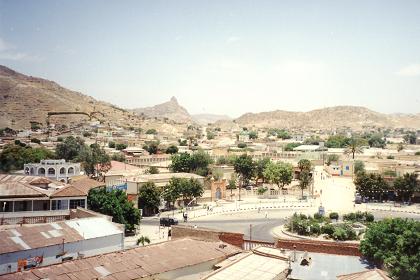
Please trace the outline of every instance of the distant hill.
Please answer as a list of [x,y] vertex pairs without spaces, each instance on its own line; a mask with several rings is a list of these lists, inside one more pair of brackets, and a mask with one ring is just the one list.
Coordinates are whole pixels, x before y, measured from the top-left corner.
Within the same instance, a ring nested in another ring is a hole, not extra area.
[[192,123],[193,119],[186,109],[180,105],[175,97],[171,97],[170,101],[159,104],[152,107],[138,108],[131,110],[139,115],[143,115],[148,117],[157,118],[163,119],[164,118],[178,122],[183,123]]
[[247,113],[243,115],[231,122],[221,121],[215,124],[223,127],[238,126],[264,128],[310,129],[325,129],[350,128],[354,130],[360,130],[371,127],[392,128],[407,128],[420,129],[420,114],[385,114],[376,112],[363,107],[351,106],[336,106],[304,112],[276,111],[256,113]]
[[[16,129],[30,128],[30,121],[35,121],[45,125],[47,112],[54,111],[73,111],[90,113],[94,111],[98,111],[103,113],[104,117],[98,116],[112,124],[125,124],[130,123],[134,126],[140,123],[141,119],[134,114],[126,110],[117,107],[111,104],[97,100],[91,97],[78,92],[72,91],[62,87],[55,82],[22,74],[0,65],[0,127],[10,127]],[[65,124],[69,126],[82,122],[88,119],[87,117],[80,115],[51,116],[51,123]]]
[[[105,102],[99,101],[91,97],[78,92],[72,91],[62,87],[56,83],[48,80],[24,75],[6,67],[0,65],[0,128],[9,127],[15,129],[25,129],[30,128],[30,121],[40,122],[45,128],[47,112],[68,111],[84,112],[89,113],[96,111],[102,112],[105,116],[97,115],[100,120],[106,125],[116,125],[122,127],[140,127],[145,130],[150,128],[154,128],[160,133],[173,136],[180,135],[186,128],[185,124],[177,124],[172,121],[145,117]],[[59,115],[50,118],[50,123],[60,125],[64,124],[68,127],[74,127],[87,122],[88,117],[81,115]]]
[[214,123],[218,121],[225,120],[232,120],[232,118],[226,115],[208,114],[193,114],[192,116],[193,120],[199,124],[204,125],[206,125],[210,123]]

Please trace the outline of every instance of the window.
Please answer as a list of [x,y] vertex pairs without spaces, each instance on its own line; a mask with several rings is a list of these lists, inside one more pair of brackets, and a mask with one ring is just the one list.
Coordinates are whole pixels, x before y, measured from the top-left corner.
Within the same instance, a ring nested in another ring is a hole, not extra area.
[[75,208],[79,207],[85,208],[85,199],[74,199],[70,200],[70,209],[77,209]]
[[15,212],[26,211],[31,211],[32,205],[32,201],[15,201],[14,210]]
[[347,166],[344,168],[348,171],[349,170],[349,166]]
[[68,200],[53,200],[52,203],[52,210],[66,210],[70,209],[67,207],[69,206],[68,204]]

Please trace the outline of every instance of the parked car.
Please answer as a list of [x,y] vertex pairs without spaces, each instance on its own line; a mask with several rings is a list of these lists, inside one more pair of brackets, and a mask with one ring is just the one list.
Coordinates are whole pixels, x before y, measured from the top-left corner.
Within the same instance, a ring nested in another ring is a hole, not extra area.
[[173,225],[178,225],[178,220],[176,218],[162,217],[164,218],[160,218],[160,226],[169,227]]
[[357,193],[355,196],[355,204],[361,204],[362,202],[362,196],[361,195]]

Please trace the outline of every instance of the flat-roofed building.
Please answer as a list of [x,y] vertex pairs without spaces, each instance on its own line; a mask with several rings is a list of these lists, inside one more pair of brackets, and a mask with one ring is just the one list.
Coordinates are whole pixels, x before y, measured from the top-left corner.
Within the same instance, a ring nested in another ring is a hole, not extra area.
[[0,274],[4,274],[19,271],[23,271],[28,269],[60,263],[64,261],[97,255],[116,251],[124,248],[124,229],[122,225],[116,224],[111,222],[105,218],[99,217],[90,217],[92,218],[77,219],[46,224],[26,225],[10,228],[0,231]]
[[24,164],[24,171],[25,175],[45,177],[55,180],[64,182],[68,183],[71,177],[80,175],[80,163],[75,163],[67,162],[63,159],[57,160],[53,160],[47,159],[49,160],[41,160],[40,163],[32,163]]

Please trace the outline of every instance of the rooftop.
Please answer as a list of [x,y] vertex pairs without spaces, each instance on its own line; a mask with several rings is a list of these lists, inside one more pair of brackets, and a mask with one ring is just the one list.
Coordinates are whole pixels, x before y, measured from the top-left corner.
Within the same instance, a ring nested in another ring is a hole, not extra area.
[[289,267],[287,257],[282,254],[278,249],[263,247],[261,247],[254,250],[254,251],[235,261],[229,265],[214,272],[205,279],[212,280],[223,280],[227,279],[234,280],[251,280],[255,279],[262,280],[268,280],[279,279],[278,276],[287,272]]
[[345,275],[341,275],[337,276],[337,280],[391,280],[384,271],[377,269],[371,269],[373,270],[364,271]]
[[75,242],[83,239],[87,239],[111,235],[122,233],[122,229],[117,225],[101,217],[93,217],[91,218],[78,219],[67,221],[63,221],[46,224],[37,224],[20,226],[0,231],[0,254],[10,253],[18,251],[44,247],[63,243],[63,238],[65,243]]
[[158,174],[148,174],[136,176],[131,177],[127,178],[127,181],[134,182],[145,182],[157,180],[169,180],[174,177],[177,178],[189,178],[202,179],[205,177],[196,174],[190,173],[160,173]]
[[81,279],[85,280],[94,279],[136,279],[162,273],[169,271],[210,261],[225,258],[240,252],[241,250],[231,245],[220,242],[216,242],[187,239],[178,239],[175,240],[127,250],[81,259],[70,261],[60,264],[37,268],[22,272],[7,274],[0,276],[0,280],[29,279]]

